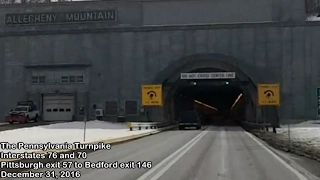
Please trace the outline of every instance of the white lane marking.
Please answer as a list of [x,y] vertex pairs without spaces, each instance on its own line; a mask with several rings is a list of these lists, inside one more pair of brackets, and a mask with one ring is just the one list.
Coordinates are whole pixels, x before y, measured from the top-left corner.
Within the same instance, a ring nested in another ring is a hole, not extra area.
[[159,163],[153,168],[148,171],[136,180],[148,180],[146,179],[152,180],[156,180],[160,177],[172,166],[185,154],[205,135],[209,132],[205,130],[199,134],[194,138],[187,143],[176,151],[166,158]]
[[298,171],[292,167],[278,156],[278,155],[273,152],[268,148],[264,145],[251,134],[245,131],[246,134],[251,138],[258,144],[263,148],[269,153],[282,164],[293,173],[300,179],[298,180],[308,180],[308,178],[307,178]]
[[221,174],[223,174],[223,176],[219,176],[219,178],[220,180],[224,179],[227,174],[228,169],[227,168],[226,164],[227,160],[227,156],[228,148],[226,132],[225,130],[221,130],[220,136],[221,144]]

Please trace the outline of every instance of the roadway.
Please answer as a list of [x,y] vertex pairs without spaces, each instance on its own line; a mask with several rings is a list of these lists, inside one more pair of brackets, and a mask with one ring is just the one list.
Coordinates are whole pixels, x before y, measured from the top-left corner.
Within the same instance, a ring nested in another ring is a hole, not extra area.
[[[301,161],[300,165],[283,153],[281,155],[273,149],[264,145],[261,141],[244,131],[239,127],[210,127],[204,130],[183,130],[185,131],[174,130],[147,137],[126,143],[113,146],[111,150],[99,151],[89,154],[87,160],[78,160],[78,162],[90,161],[92,162],[105,161],[110,162],[117,161],[121,162],[136,161],[152,161],[152,169],[81,169],[81,180],[174,180],[267,180],[314,180],[319,179],[301,166],[308,167],[309,161]],[[320,163],[313,162],[314,173],[320,169],[314,166],[320,166]],[[46,170],[38,170],[34,172],[43,172]],[[59,170],[56,169],[57,174]],[[22,178],[26,180],[29,178]]]

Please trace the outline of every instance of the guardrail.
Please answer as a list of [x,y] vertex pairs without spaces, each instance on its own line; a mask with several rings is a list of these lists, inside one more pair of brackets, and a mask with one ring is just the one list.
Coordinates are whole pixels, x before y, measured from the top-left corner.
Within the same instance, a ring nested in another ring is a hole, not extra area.
[[170,124],[163,122],[128,122],[127,124],[131,132],[132,131],[135,129],[141,130],[144,129],[155,129],[167,126]]
[[254,129],[263,129],[269,127],[271,127],[271,124],[269,123],[260,123],[262,122],[258,123],[247,122],[245,121],[240,121],[240,125],[245,129],[247,130]]

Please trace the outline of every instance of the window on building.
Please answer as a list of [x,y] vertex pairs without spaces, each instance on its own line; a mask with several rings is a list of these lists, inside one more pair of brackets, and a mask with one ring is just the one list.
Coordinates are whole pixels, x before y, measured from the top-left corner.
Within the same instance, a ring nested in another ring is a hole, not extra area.
[[117,115],[118,113],[118,102],[116,101],[107,101],[106,103],[106,107],[105,114],[108,115]]
[[46,83],[46,76],[39,76],[39,83]]
[[76,82],[79,83],[83,83],[84,82],[84,78],[81,74],[81,76],[77,76],[76,78]]
[[32,79],[31,80],[33,84],[37,84],[42,83],[40,84],[46,83],[46,76],[32,76]]
[[67,76],[62,76],[61,79],[61,83],[68,83],[69,81],[69,77]]
[[69,83],[75,83],[76,81],[76,77],[74,76],[69,76]]
[[138,111],[138,107],[137,103],[138,105],[137,101],[126,101],[125,104],[125,111],[126,115],[137,115]]
[[32,76],[32,83],[35,84],[39,83],[39,76]]

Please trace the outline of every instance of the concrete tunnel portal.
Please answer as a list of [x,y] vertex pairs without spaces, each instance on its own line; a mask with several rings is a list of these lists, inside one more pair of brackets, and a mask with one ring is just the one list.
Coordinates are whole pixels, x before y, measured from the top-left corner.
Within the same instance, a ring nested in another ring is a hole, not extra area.
[[[257,99],[257,93],[256,84],[259,74],[250,68],[243,66],[239,67],[238,60],[230,56],[219,54],[198,54],[189,56],[176,61],[171,64],[159,73],[153,82],[163,84],[164,107],[158,113],[162,114],[165,118],[171,121],[177,121],[180,113],[185,110],[194,109],[201,115],[203,124],[222,125],[237,125],[242,123],[253,124],[266,124],[270,127],[279,127],[279,123],[277,111],[276,107],[260,107],[256,105]],[[216,72],[235,72],[236,77],[232,79],[194,79],[190,80],[180,79],[181,73],[195,73]],[[157,116],[157,113],[152,114]]]
[[[203,125],[233,125],[240,124],[236,121],[241,121],[245,119],[244,98],[243,94],[238,82],[225,79],[224,80],[210,79],[205,80],[181,80],[183,81],[175,91],[173,96],[174,110],[174,119],[178,119],[180,114],[181,113],[188,110],[193,110],[197,111],[201,118]],[[203,70],[199,69],[195,72],[203,72]],[[208,69],[207,73],[208,72],[215,72],[212,70]]]

